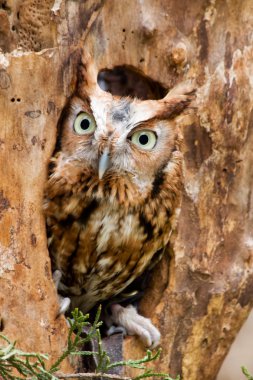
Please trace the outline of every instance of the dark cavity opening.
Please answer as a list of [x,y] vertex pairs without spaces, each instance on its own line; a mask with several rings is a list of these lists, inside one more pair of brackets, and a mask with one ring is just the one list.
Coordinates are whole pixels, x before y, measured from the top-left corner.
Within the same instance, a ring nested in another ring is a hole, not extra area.
[[128,96],[132,98],[138,98],[143,100],[147,100],[154,99],[152,100],[162,99],[166,94],[169,91],[159,83],[144,75],[134,69],[130,67],[124,66],[118,66],[111,70],[107,69],[102,70],[99,72],[97,80],[99,85],[102,90],[109,92],[113,95],[118,96]]

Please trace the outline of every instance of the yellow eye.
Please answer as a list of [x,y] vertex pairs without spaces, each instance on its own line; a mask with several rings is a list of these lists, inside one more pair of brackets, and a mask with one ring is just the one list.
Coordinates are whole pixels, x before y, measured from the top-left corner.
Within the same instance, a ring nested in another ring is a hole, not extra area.
[[156,135],[153,131],[146,130],[143,130],[139,131],[134,132],[130,138],[131,141],[138,147],[145,150],[149,150],[153,149],[156,144],[157,140],[157,136]]
[[81,112],[76,118],[74,124],[74,131],[79,135],[89,134],[94,132],[96,128],[96,123],[93,117],[93,116],[90,115],[84,112]]

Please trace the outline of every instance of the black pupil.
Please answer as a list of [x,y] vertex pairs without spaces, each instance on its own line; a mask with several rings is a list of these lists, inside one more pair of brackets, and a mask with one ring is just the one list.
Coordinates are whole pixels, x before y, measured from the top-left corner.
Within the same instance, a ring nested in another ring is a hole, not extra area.
[[148,143],[149,139],[147,135],[144,134],[140,136],[139,139],[140,144],[145,145]]
[[80,126],[82,130],[86,130],[88,129],[90,125],[90,121],[89,120],[85,118],[85,119],[82,120],[80,124]]

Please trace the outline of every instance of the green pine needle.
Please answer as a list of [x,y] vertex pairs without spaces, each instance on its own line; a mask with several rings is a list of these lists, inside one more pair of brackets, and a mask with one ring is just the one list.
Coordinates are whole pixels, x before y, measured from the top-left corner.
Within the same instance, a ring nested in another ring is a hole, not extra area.
[[[99,319],[101,314],[101,305],[96,314],[94,322],[90,323],[88,314],[84,315],[80,310],[74,309],[72,313],[72,318],[67,319],[70,327],[68,332],[67,346],[61,355],[50,368],[47,368],[48,355],[36,353],[25,352],[16,348],[16,342],[10,342],[6,336],[0,334],[0,377],[4,380],[20,380],[24,377],[33,380],[59,380],[60,375],[56,376],[61,364],[67,357],[74,356],[82,356],[84,357],[93,355],[96,356],[98,364],[96,370],[97,374],[102,373],[107,374],[108,379],[110,375],[106,373],[111,369],[117,367],[127,367],[139,369],[140,373],[132,380],[137,380],[154,377],[158,377],[164,380],[173,380],[168,374],[162,373],[158,373],[149,368],[144,364],[158,360],[161,353],[161,349],[159,349],[153,354],[149,349],[143,359],[120,361],[111,363],[110,358],[107,353],[103,348],[100,331],[100,327],[102,323]],[[97,352],[82,350],[84,344],[94,339],[97,343]],[[248,380],[253,380],[243,366],[243,373],[247,376]],[[85,337],[82,336],[85,326],[88,331]],[[14,368],[20,376],[13,375]],[[174,380],[180,380],[179,376]],[[1,346],[1,340],[4,342]]]
[[246,367],[242,366],[241,368],[243,373],[246,377],[248,380],[253,380],[253,377],[249,372]]

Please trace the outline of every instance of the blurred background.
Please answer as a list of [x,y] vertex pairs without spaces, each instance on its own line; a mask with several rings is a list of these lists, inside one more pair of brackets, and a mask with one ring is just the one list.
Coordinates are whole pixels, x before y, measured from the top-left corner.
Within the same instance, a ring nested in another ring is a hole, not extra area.
[[252,375],[253,373],[253,324],[253,311],[251,311],[250,315],[237,336],[223,364],[216,380],[246,380],[246,378],[243,374],[241,370],[241,366],[245,366]]

